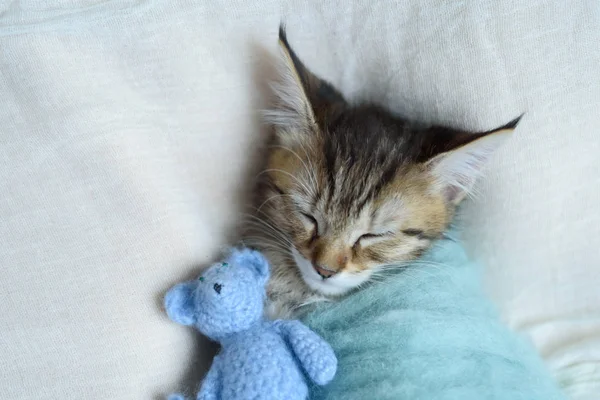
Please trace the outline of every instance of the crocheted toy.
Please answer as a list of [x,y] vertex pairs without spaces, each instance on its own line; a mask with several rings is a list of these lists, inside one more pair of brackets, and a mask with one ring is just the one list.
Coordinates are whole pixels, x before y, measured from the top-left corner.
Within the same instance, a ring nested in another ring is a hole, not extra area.
[[[242,400],[246,399],[261,400],[304,400],[309,396],[305,376],[318,385],[324,385],[333,379],[337,368],[337,360],[331,347],[319,336],[299,321],[293,320],[266,321],[263,317],[263,310],[266,293],[265,286],[269,276],[269,264],[260,252],[244,249],[233,251],[225,261],[211,266],[196,280],[176,285],[165,296],[165,306],[168,316],[174,321],[184,325],[192,325],[209,338],[220,343],[222,347],[202,383],[197,400]],[[171,395],[168,400],[183,400],[183,395]]]

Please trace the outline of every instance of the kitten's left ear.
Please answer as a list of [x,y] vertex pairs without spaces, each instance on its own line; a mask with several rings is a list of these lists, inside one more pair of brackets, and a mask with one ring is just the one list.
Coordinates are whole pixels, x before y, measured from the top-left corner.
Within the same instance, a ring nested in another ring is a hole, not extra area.
[[457,133],[453,140],[448,140],[445,144],[446,148],[456,146],[435,156],[425,163],[427,171],[433,175],[437,189],[442,191],[447,201],[455,205],[459,204],[472,189],[477,178],[492,155],[513,132],[522,116],[520,116],[506,125],[484,133],[473,134]]

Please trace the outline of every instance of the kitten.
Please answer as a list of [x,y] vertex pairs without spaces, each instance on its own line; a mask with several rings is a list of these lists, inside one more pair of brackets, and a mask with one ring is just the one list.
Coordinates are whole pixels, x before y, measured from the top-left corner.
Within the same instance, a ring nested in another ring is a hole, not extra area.
[[272,263],[272,277],[268,285],[268,315],[276,319],[296,316],[306,305],[319,301],[337,298],[354,290],[391,265],[416,259],[448,227],[457,206],[468,193],[481,169],[492,153],[515,128],[520,118],[490,132],[474,133],[443,127],[420,128],[378,106],[369,104],[355,106],[348,104],[339,91],[307,69],[289,45],[284,28],[280,26],[279,41],[283,57],[281,82],[273,86],[278,100],[276,107],[266,114],[275,131],[275,142],[270,151],[258,192],[259,200],[252,226],[252,232],[244,241],[262,250]]

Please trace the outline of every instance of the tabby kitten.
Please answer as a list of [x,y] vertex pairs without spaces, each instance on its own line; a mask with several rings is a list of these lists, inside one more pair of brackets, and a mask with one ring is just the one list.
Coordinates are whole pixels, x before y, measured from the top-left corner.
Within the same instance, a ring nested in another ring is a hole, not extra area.
[[280,27],[279,42],[283,57],[281,81],[274,85],[278,101],[275,108],[266,114],[275,131],[275,143],[270,149],[267,165],[259,185],[259,203],[252,223],[253,231],[244,241],[262,250],[272,263],[272,277],[268,285],[268,315],[274,318],[293,317],[310,303],[339,297],[365,284],[375,275],[391,265],[415,259],[448,227],[457,206],[468,193],[485,162],[517,125],[519,118],[490,132],[473,133],[442,127],[419,128],[378,106],[369,104],[354,106],[347,103],[339,91],[307,69],[289,45],[284,29]]

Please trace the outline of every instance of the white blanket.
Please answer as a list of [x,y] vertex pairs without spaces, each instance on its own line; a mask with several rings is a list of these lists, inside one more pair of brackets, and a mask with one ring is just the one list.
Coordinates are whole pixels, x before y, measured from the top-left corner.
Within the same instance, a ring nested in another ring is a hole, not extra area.
[[225,242],[238,217],[251,156],[262,139],[258,111],[265,103],[263,89],[276,47],[276,30],[281,19],[287,20],[289,40],[309,67],[334,83],[351,99],[373,99],[412,118],[472,129],[491,129],[527,112],[512,141],[496,156],[480,189],[481,195],[466,208],[472,254],[488,264],[488,285],[509,325],[529,335],[574,400],[592,399],[600,390],[600,118],[600,4],[596,1],[511,1],[463,2],[447,1],[389,2],[367,0],[318,2],[150,0],[0,0],[0,277],[0,383],[2,399],[149,399],[186,386],[191,388],[200,380],[212,348],[189,330],[168,322],[160,307],[160,298],[169,285],[193,275]]

